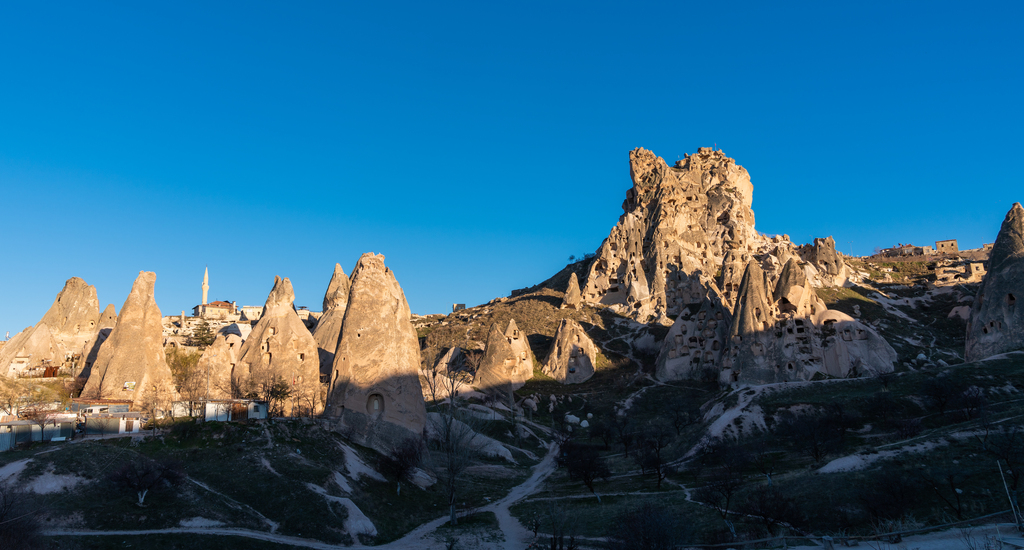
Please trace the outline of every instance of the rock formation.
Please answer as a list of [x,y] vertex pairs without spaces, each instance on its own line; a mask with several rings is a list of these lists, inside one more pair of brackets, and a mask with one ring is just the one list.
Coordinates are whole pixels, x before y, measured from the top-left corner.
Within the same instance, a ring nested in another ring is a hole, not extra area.
[[[482,390],[506,390],[509,386],[514,390],[522,387],[533,375],[533,357],[525,335],[521,333],[513,318],[503,332],[496,324],[492,324],[489,334],[484,355],[477,369],[473,385]],[[572,281],[576,281],[574,275]]]
[[166,410],[177,397],[174,388],[170,369],[166,363],[163,344],[161,313],[155,301],[154,292],[156,277],[155,273],[142,271],[136,279],[129,295],[121,308],[112,331],[101,347],[82,393],[83,397],[109,399],[123,399],[133,401],[133,406],[145,409],[152,408]]
[[218,332],[212,344],[206,348],[198,362],[197,367],[207,381],[205,396],[209,399],[229,399],[234,397],[235,392],[232,383],[232,373],[238,359],[238,355],[243,345],[243,339],[232,331],[222,331]]
[[572,384],[584,382],[593,376],[598,355],[598,350],[596,346],[586,333],[582,326],[572,319],[563,319],[559,325],[550,350],[542,370],[547,375],[564,384]]
[[575,272],[573,272],[570,277],[568,286],[563,299],[560,309],[569,308],[580,309],[581,303],[581,292],[579,286],[577,277]]
[[701,303],[688,305],[679,315],[669,330],[656,362],[656,376],[661,380],[704,379],[718,380],[722,356],[726,347],[732,322],[732,315],[730,310],[713,290]]
[[967,329],[965,356],[966,361],[976,361],[1005,352],[1024,348],[1024,304],[1017,303],[1024,298],[1024,210],[1020,203],[1015,203],[1006,215],[990,254],[988,270],[973,303]]
[[320,374],[317,344],[294,309],[294,292],[289,278],[275,277],[275,283],[269,295],[260,318],[239,351],[239,356],[232,374],[232,383],[236,396],[254,393],[266,399],[272,386],[281,381],[287,382],[293,391],[287,403],[282,403],[284,415],[308,414],[311,408],[315,414],[320,408]]
[[633,185],[623,204],[624,213],[596,254],[590,267],[583,293],[583,301],[611,305],[622,314],[643,322],[652,320],[665,322],[670,315],[678,315],[688,304],[701,303],[728,251],[755,252],[767,245],[769,241],[754,230],[754,215],[750,208],[753,190],[748,173],[720,151],[704,148],[669,167],[663,159],[641,148],[629,152]]
[[98,331],[99,305],[95,288],[78,277],[69,278],[49,309],[35,326],[27,328],[9,341],[0,352],[0,372],[13,376],[35,367],[50,366],[60,367],[71,355],[79,353],[87,342],[95,337]]
[[336,428],[359,443],[384,452],[394,448],[408,437],[421,437],[426,419],[426,411],[419,378],[420,353],[417,335],[412,325],[408,303],[393,273],[384,264],[384,256],[367,253],[362,256],[353,272],[348,302],[330,381],[326,415],[334,420]]
[[849,377],[891,371],[897,354],[873,329],[840,312],[828,310],[811,287],[805,270],[795,258],[789,258],[773,290],[758,262],[748,261],[736,302],[736,307],[726,354],[722,362],[720,382],[758,384],[811,379],[817,372],[835,377]]
[[834,239],[830,236],[826,238],[815,238],[812,244],[797,247],[796,252],[804,261],[809,263],[814,269],[814,276],[818,278],[821,284],[818,286],[841,286],[847,281],[845,263],[841,255],[836,251]]
[[350,288],[350,282],[340,264],[336,264],[333,274],[324,297],[322,313],[313,335],[317,345],[321,375],[327,377],[333,368],[334,356],[339,341]]
[[87,380],[91,371],[92,365],[95,364],[101,346],[108,338],[116,323],[117,315],[113,304],[108,304],[101,314],[97,323],[97,327],[98,331],[94,337],[86,343],[81,352],[82,362],[82,371],[79,375],[80,378]]
[[741,277],[748,261],[756,256],[769,284],[774,283],[788,259],[796,253],[814,266],[812,281],[819,286],[842,285],[846,280],[845,265],[830,237],[796,249],[787,235],[771,236],[759,234],[754,228],[754,215],[751,209],[753,188],[748,172],[719,150],[704,148],[669,167],[663,159],[640,147],[630,153],[632,185],[623,204],[624,213],[599,249],[588,271],[582,294],[583,302],[609,305],[617,313],[638,321],[667,323],[686,308],[693,312],[716,285],[718,299],[733,310]]

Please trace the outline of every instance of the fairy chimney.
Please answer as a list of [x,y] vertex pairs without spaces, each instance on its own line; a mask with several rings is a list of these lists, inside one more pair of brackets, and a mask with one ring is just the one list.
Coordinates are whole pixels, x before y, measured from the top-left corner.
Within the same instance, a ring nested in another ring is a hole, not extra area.
[[350,282],[340,264],[336,264],[334,271],[323,300],[322,314],[314,332],[313,337],[318,347],[318,353],[321,375],[326,377],[332,370],[335,352],[339,341],[350,288]]
[[426,423],[426,410],[419,378],[420,353],[417,335],[412,325],[410,310],[404,294],[393,273],[384,263],[384,256],[367,253],[360,258],[353,272],[347,306],[330,379],[326,416],[333,420],[336,429],[346,434],[358,443],[386,453],[409,437],[420,437]]
[[564,384],[572,384],[584,382],[593,376],[598,355],[598,349],[581,325],[572,319],[563,319],[558,326],[551,348],[542,370],[547,375]]
[[973,303],[967,329],[965,356],[966,361],[976,361],[995,355],[1024,347],[1024,304],[1019,303],[1024,297],[1024,210],[1020,203],[1015,203],[1006,215],[992,249],[989,261],[989,267]]

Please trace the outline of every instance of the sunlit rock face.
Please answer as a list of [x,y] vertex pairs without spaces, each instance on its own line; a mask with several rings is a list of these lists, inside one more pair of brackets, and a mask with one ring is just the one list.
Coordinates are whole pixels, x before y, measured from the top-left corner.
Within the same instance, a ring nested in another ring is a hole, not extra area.
[[782,239],[772,239],[758,234],[754,229],[754,215],[751,208],[753,188],[748,172],[720,151],[701,147],[695,155],[688,155],[670,168],[662,158],[643,148],[630,151],[630,167],[633,184],[623,204],[624,213],[596,254],[582,292],[583,301],[613,306],[621,314],[642,322],[655,321],[667,323],[691,304],[702,303],[728,253],[759,253],[778,247]]
[[322,315],[319,320],[313,335],[318,347],[321,374],[326,377],[331,371],[334,361],[334,356],[341,334],[342,324],[347,306],[350,287],[350,280],[345,274],[340,264],[336,264],[334,271],[323,300]]
[[80,353],[86,343],[93,339],[98,332],[99,304],[95,288],[78,277],[69,278],[49,309],[35,326],[27,328],[13,337],[0,351],[0,372],[10,376],[15,376],[40,366],[60,366],[73,355]]
[[137,277],[109,336],[100,348],[82,393],[83,397],[91,398],[132,400],[134,406],[145,409],[156,409],[167,410],[177,396],[173,383],[170,369],[166,362],[163,345],[162,317],[154,296],[156,273],[142,271]]
[[95,363],[100,349],[102,345],[107,339],[116,323],[117,315],[113,304],[108,304],[101,314],[97,323],[97,332],[83,347],[81,353],[83,367],[79,376],[87,380],[92,367]]
[[521,388],[533,375],[533,357],[525,335],[519,329],[513,318],[503,332],[496,324],[491,327],[485,349],[484,356],[481,360],[473,382],[474,387],[484,391],[507,390],[515,390]]
[[577,276],[575,272],[571,273],[567,289],[564,296],[560,309],[570,308],[579,310],[581,306],[581,291],[579,285]]
[[598,349],[581,325],[572,319],[564,319],[560,322],[550,350],[543,366],[542,372],[547,375],[564,384],[574,384],[583,382],[594,376],[598,353]]
[[1024,348],[1024,304],[1020,303],[1024,296],[1024,210],[1020,203],[1015,203],[1005,217],[991,252],[988,270],[973,303],[967,329],[965,356],[966,361],[975,361],[1005,352]]
[[426,410],[419,379],[420,352],[417,335],[412,325],[408,303],[392,271],[384,265],[384,256],[367,253],[361,257],[352,275],[347,307],[331,374],[326,414],[334,423],[335,429],[363,445],[385,452],[394,448],[407,438],[421,436],[426,420]]
[[232,373],[233,392],[236,396],[249,395],[265,398],[273,384],[283,381],[289,385],[292,395],[282,404],[285,415],[315,413],[320,411],[320,370],[317,344],[294,309],[294,291],[289,278],[275,277],[274,285],[268,296],[262,315],[240,349],[239,356]]
[[708,379],[717,380],[727,344],[732,323],[732,315],[730,310],[720,298],[713,288],[701,303],[688,305],[679,315],[669,330],[656,362],[656,375],[659,380]]

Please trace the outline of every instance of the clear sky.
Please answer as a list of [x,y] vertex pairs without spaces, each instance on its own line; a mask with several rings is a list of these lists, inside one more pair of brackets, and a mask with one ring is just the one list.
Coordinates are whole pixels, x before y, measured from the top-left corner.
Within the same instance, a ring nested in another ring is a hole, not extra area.
[[451,302],[477,304],[541,281],[564,266],[569,255],[593,252],[616,222],[629,185],[628,151],[641,145],[672,161],[714,143],[751,172],[758,230],[789,234],[798,243],[833,234],[841,251],[867,255],[876,247],[957,237],[965,248],[992,241],[1010,204],[1024,199],[1021,174],[1024,79],[1023,3],[940,2],[686,3],[588,2],[245,2],[0,2],[0,338],[37,322],[67,278],[78,275],[97,287],[101,303],[121,306],[139,270],[157,272],[157,301],[166,315],[198,304],[203,267],[210,266],[211,298],[262,305],[276,275],[291,277],[299,304],[318,310],[335,262],[349,272],[362,252],[384,253],[416,313],[449,312]]

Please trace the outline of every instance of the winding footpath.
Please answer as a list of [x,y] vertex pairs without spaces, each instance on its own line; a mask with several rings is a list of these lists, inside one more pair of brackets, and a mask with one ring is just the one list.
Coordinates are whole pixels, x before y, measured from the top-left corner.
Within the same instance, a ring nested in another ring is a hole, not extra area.
[[[421,525],[398,540],[378,546],[367,546],[357,543],[350,546],[337,545],[314,540],[255,530],[212,527],[208,528],[188,527],[142,530],[111,530],[105,531],[62,529],[53,529],[44,531],[45,536],[135,536],[151,534],[189,534],[235,536],[306,548],[333,550],[340,548],[368,548],[392,550],[418,550],[432,546],[434,541],[428,538],[434,531],[446,523],[449,519],[447,515]],[[544,480],[554,471],[557,445],[551,444],[543,460],[534,467],[531,476],[521,484],[513,488],[504,498],[481,509],[482,512],[494,512],[505,540],[502,547],[505,550],[523,550],[533,538],[533,534],[519,523],[508,511],[511,506],[537,491]]]

